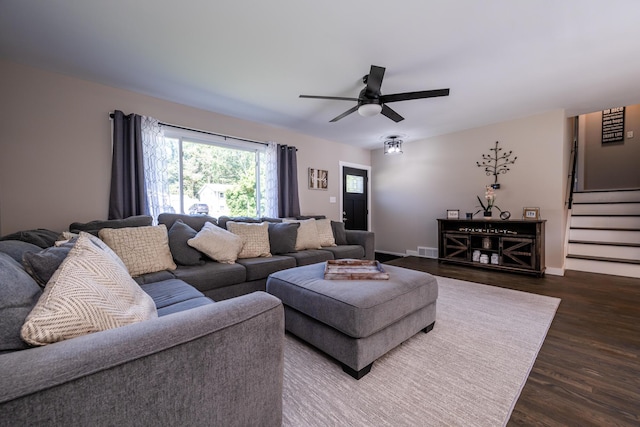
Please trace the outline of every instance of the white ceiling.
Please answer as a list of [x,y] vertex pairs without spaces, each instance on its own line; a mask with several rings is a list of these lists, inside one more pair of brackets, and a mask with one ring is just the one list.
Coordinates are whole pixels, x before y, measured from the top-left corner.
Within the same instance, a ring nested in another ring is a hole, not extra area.
[[[640,2],[633,0],[337,0],[247,0],[121,0],[99,1],[65,0],[1,0],[0,5],[0,58],[38,67],[236,117],[264,123],[365,148],[378,148],[382,137],[392,134],[405,135],[405,142],[556,109],[566,109],[568,116],[596,111],[610,107],[640,103]],[[398,102],[389,105],[406,119],[397,124],[381,115],[366,119],[355,113],[333,124],[328,121],[354,105],[350,102],[298,98],[299,94],[357,97],[371,64],[387,67],[382,87],[383,94],[445,88],[452,89],[449,97]]]

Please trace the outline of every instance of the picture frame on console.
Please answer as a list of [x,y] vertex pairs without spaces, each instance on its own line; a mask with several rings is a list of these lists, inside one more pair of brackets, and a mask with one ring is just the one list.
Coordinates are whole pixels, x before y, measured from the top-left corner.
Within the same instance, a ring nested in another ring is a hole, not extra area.
[[459,210],[447,210],[447,219],[459,219]]
[[523,210],[523,219],[532,220],[539,220],[540,218],[540,208],[536,207],[524,207]]

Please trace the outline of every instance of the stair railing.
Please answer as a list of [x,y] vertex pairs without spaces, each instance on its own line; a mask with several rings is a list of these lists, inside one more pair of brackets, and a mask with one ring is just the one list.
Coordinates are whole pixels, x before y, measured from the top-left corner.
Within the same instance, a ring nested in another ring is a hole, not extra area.
[[569,186],[568,209],[571,210],[572,208],[573,200],[573,196],[576,185],[576,174],[578,154],[578,122],[577,117],[574,121],[574,127],[573,146],[571,152],[570,160],[571,164],[571,171],[569,177]]

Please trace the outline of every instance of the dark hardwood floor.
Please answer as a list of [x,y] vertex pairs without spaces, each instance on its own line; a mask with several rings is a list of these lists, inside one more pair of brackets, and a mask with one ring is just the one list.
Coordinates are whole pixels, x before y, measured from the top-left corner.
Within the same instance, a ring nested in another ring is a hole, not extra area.
[[386,261],[390,264],[427,272],[436,275],[481,283],[561,298],[561,302],[541,350],[509,421],[508,426],[640,426],[640,279],[570,271],[563,277],[548,275],[541,278],[440,263],[436,260],[416,257],[407,257]]

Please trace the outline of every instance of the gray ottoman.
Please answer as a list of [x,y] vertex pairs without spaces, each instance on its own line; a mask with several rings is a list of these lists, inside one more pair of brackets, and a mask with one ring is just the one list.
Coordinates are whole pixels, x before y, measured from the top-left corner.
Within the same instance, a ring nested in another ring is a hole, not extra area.
[[286,330],[328,354],[340,362],[345,371],[358,380],[367,374],[375,360],[420,331],[429,332],[435,323],[438,286],[435,277],[427,273],[386,265],[382,268],[391,275],[389,280],[324,280],[325,262],[284,270],[272,274],[267,278],[266,291],[281,299],[285,308],[285,324]]

